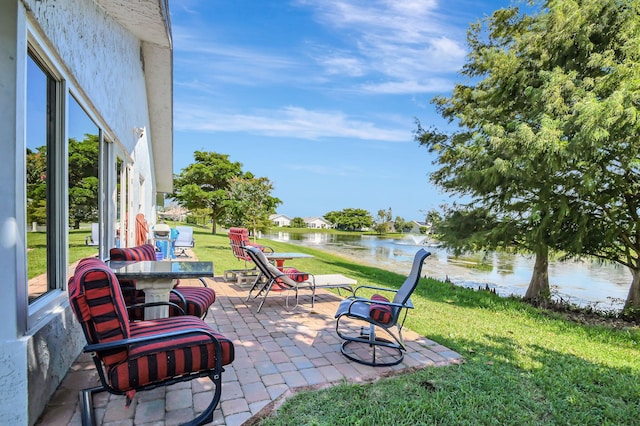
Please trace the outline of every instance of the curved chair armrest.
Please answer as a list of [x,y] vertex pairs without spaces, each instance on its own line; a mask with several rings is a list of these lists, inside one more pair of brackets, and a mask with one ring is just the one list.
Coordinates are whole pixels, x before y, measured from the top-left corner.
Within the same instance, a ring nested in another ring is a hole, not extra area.
[[184,308],[183,310],[186,309],[187,303],[185,298],[179,291],[174,288],[173,288],[169,291],[172,293],[177,296],[180,300],[180,302]]
[[355,288],[353,292],[355,296],[359,289],[369,289],[381,291],[385,291],[390,292],[397,293],[398,289],[387,288],[383,287],[374,286],[366,285],[360,285]]
[[347,313],[347,315],[351,314],[351,310],[354,304],[359,303],[364,303],[370,305],[376,304],[377,305],[384,305],[392,307],[404,308],[411,309],[413,308],[413,304],[409,300],[407,304],[405,305],[388,301],[373,300],[369,299],[359,298],[352,298],[347,310],[342,312]]
[[204,334],[210,337],[212,341],[216,346],[216,353],[219,348],[221,356],[221,344],[212,331],[214,330],[202,328],[193,328],[176,331],[170,331],[162,334],[150,335],[118,340],[102,343],[86,345],[83,350],[85,353],[92,352],[98,352],[111,350],[125,348],[135,344],[142,343],[151,342],[156,340],[165,341],[169,338],[174,337],[181,337],[186,335],[199,334]]
[[166,306],[173,307],[179,310],[180,317],[181,316],[186,315],[184,308],[175,303],[171,302],[151,302],[149,303],[139,303],[127,306],[126,309],[128,310],[136,308],[142,308],[158,306]]

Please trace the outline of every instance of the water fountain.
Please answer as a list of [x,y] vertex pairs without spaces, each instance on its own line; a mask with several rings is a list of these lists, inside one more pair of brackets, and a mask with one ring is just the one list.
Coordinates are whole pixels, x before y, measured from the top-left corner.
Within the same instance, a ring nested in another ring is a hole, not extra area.
[[425,235],[406,234],[400,241],[399,244],[412,245],[425,245],[428,241],[428,237]]

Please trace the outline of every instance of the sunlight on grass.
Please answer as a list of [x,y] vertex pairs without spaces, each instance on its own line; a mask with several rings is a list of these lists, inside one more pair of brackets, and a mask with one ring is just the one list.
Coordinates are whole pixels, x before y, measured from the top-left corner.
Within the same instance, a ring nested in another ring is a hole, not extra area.
[[[576,324],[509,298],[502,298],[488,292],[479,292],[424,278],[412,298],[416,307],[408,316],[407,327],[465,356],[465,363],[457,366],[431,368],[365,385],[345,384],[321,391],[301,393],[287,401],[274,416],[263,420],[263,425],[444,424],[579,424],[584,425],[617,424],[636,424],[640,414],[640,332],[637,326],[620,329]],[[364,284],[398,287],[406,277],[380,269],[352,263],[338,256],[307,248],[266,240],[258,241],[279,251],[295,251],[313,254],[314,258],[296,261],[296,268],[314,273],[342,273]],[[243,265],[232,256],[226,234],[211,235],[210,231],[196,230],[196,255],[203,260],[213,260],[217,276],[226,269],[237,269]]]

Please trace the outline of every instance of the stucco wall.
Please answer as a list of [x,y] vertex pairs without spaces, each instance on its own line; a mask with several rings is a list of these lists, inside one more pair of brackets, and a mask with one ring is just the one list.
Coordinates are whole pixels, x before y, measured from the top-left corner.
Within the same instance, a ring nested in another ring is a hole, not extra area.
[[[34,21],[39,38],[43,40],[48,51],[54,52],[55,60],[61,63],[63,73],[68,79],[68,88],[74,91],[106,133],[108,140],[119,142],[134,159],[134,175],[145,175],[147,198],[152,199],[153,180],[149,149],[141,146],[148,140],[140,141],[134,128],[149,128],[149,116],[143,67],[140,56],[140,42],[90,0],[23,0],[28,16]],[[19,339],[14,346],[18,346],[16,363],[26,358],[26,370],[28,393],[28,423],[33,424],[85,343],[83,337],[70,309],[67,305],[49,319],[47,323],[33,334]],[[138,179],[134,179],[133,193],[139,198]],[[154,206],[150,202],[146,205],[148,218]]]
[[98,115],[103,118],[108,128],[130,154],[133,150],[138,138],[133,131],[134,127],[148,127],[149,117],[140,42],[92,1],[86,0],[25,0],[24,2],[59,56],[84,93],[90,100]]
[[29,424],[33,424],[41,414],[43,409],[86,343],[86,341],[70,307],[66,306],[64,310],[49,322],[28,340],[27,355],[29,410]]

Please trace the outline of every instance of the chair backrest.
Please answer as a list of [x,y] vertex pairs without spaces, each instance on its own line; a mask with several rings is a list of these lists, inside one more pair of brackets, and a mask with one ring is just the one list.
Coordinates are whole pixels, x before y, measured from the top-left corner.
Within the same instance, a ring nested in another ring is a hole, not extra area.
[[261,272],[270,280],[276,281],[280,284],[293,288],[298,284],[289,276],[270,263],[262,251],[257,247],[246,247],[245,249],[247,254],[256,265]]
[[[424,260],[432,254],[424,249],[420,249],[415,255],[410,273],[394,297],[393,302],[394,303],[405,305],[416,287],[419,281]],[[395,311],[399,310],[400,308],[394,307]]]
[[249,241],[248,230],[244,228],[233,227],[229,229],[228,237],[229,235],[230,245],[234,255],[237,259],[246,261],[250,261],[251,259],[245,251],[244,249]]
[[176,226],[176,230],[179,232],[175,240],[174,245],[180,247],[194,247],[193,231],[193,227],[187,226]]
[[149,244],[144,244],[139,246],[126,248],[110,248],[110,260],[115,261],[155,261],[156,259],[155,249],[153,245]]
[[99,240],[99,223],[91,223],[91,239],[93,243],[97,245]]
[[[69,300],[75,315],[80,323],[87,341],[90,344],[103,343],[130,337],[129,318],[118,280],[110,268],[97,258],[86,258],[79,262],[68,284]],[[127,349],[112,351],[99,355],[106,367],[125,360],[128,356]]]

